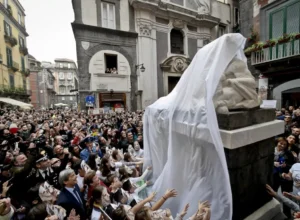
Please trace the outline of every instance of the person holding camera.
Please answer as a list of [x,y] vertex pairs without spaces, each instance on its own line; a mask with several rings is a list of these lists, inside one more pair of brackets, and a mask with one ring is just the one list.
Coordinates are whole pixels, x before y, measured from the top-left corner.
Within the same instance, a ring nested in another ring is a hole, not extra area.
[[103,156],[98,144],[98,147],[94,142],[94,138],[92,137],[88,137],[83,140],[83,143],[85,143],[85,149],[82,150],[80,154],[81,159],[87,162],[91,153],[97,154],[101,159]]

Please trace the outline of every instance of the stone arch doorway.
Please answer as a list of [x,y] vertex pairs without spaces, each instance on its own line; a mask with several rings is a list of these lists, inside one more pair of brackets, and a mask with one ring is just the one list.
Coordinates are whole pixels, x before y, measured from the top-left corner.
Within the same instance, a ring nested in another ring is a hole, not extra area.
[[299,106],[300,104],[300,99],[298,103],[298,97],[300,98],[300,78],[295,80],[292,80],[284,83],[278,86],[273,89],[273,99],[276,100],[277,100],[277,108],[279,109],[287,104],[291,105],[296,104]]
[[168,58],[163,62],[162,61],[161,67],[163,71],[163,79],[164,91],[164,95],[168,95],[175,87],[180,79],[181,76],[188,66],[190,64],[191,60],[183,56],[172,56]]

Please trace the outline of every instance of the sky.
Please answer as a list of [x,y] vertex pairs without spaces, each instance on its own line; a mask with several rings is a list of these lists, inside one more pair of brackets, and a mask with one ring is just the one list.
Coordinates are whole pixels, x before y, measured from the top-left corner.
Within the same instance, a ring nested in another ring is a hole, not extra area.
[[25,10],[26,17],[25,18],[26,29],[29,36],[27,39],[27,46],[30,54],[40,61],[47,61],[54,62],[54,58],[66,58],[71,59],[77,62],[75,39],[72,30],[71,24],[74,20],[74,15],[71,0],[19,0]]

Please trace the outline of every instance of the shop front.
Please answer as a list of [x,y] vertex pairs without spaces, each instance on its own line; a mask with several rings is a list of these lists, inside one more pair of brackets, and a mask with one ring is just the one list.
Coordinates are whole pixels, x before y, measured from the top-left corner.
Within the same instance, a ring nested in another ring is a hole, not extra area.
[[112,111],[125,110],[126,110],[126,93],[99,93],[99,107],[104,109],[105,112],[112,110]]

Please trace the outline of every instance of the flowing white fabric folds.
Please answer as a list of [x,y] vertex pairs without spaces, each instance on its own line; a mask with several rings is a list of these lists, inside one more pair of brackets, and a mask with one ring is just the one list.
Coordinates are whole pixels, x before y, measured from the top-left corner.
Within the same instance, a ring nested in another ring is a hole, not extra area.
[[221,75],[232,60],[235,57],[246,61],[243,51],[245,39],[241,34],[227,34],[200,49],[174,89],[168,96],[161,98],[146,109],[144,116],[144,147],[145,167],[149,166],[153,166],[153,171],[152,180],[154,183],[152,190],[157,192],[161,197],[168,188],[175,188],[179,193],[178,197],[168,200],[163,207],[171,209],[173,216],[183,208],[185,204],[189,203],[190,207],[187,218],[196,212],[199,201],[203,201],[208,200],[212,205],[212,213],[211,220],[230,220],[232,216],[232,198],[229,178],[223,146],[218,127],[214,106],[212,100]]

